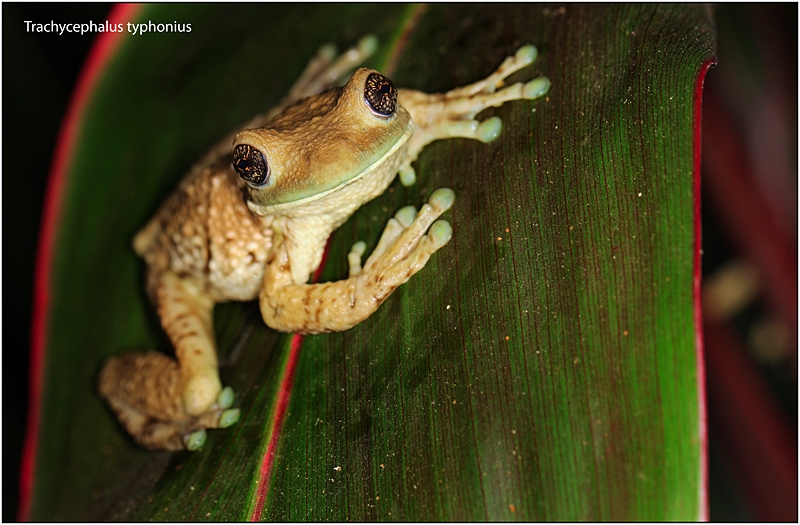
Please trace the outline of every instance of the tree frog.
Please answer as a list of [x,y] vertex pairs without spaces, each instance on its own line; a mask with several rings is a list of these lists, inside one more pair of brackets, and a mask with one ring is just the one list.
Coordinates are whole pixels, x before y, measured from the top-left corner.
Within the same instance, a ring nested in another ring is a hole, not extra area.
[[156,352],[132,352],[107,360],[100,373],[99,392],[138,444],[148,449],[195,450],[203,446],[207,429],[229,427],[239,419],[231,388],[221,388],[211,311],[216,302],[258,300],[265,324],[278,331],[310,334],[346,330],[368,318],[396,288],[422,269],[431,256],[451,240],[452,226],[438,218],[455,203],[452,189],[436,189],[418,211],[412,206],[402,208],[391,218],[370,257],[361,265],[366,244],[358,241],[348,254],[349,276],[344,280],[309,285],[309,276],[320,264],[328,237],[363,204],[383,193],[398,174],[405,185],[415,182],[413,163],[427,143],[457,136],[489,142],[497,137],[502,126],[499,117],[476,121],[478,112],[518,99],[536,99],[548,91],[550,81],[544,77],[503,87],[504,78],[534,62],[537,49],[528,44],[506,59],[493,74],[476,83],[441,94],[429,94],[408,89],[397,89],[389,78],[372,69],[360,68],[339,88],[340,81],[376,49],[377,41],[371,35],[337,58],[331,46],[322,47],[282,102],[223,139],[189,171],[179,186],[133,240],[134,251],[147,263],[146,287],[163,327],[175,348],[175,359]]

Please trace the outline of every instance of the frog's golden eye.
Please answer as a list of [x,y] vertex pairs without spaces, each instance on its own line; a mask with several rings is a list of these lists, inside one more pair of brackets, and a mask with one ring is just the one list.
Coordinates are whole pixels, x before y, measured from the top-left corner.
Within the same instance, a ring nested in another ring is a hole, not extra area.
[[385,118],[392,116],[396,110],[398,93],[392,82],[386,77],[377,73],[371,73],[366,79],[364,91],[364,97],[367,104],[370,109],[375,115]]
[[263,186],[268,180],[270,175],[270,171],[263,153],[256,148],[245,144],[240,144],[234,148],[232,165],[241,178],[249,184],[253,186]]

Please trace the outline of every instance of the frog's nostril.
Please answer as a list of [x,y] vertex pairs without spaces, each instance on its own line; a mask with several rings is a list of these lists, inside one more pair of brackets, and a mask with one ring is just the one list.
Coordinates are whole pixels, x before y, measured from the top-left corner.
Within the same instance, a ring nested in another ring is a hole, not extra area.
[[232,165],[235,170],[244,181],[253,186],[263,186],[269,180],[270,171],[263,153],[256,148],[245,144],[240,144],[234,148]]
[[367,78],[365,83],[364,96],[368,106],[375,115],[382,117],[389,117],[395,113],[397,105],[397,91],[392,82],[386,77],[377,73],[371,73]]

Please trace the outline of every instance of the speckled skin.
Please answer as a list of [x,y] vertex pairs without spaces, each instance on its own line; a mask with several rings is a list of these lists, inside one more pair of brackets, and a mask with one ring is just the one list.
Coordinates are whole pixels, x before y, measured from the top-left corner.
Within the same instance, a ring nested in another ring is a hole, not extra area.
[[[205,429],[228,426],[238,420],[238,409],[230,409],[232,394],[220,388],[211,313],[215,303],[258,298],[265,323],[279,331],[310,333],[346,330],[370,316],[396,288],[424,266],[430,256],[449,241],[453,232],[448,223],[435,220],[454,203],[452,190],[437,190],[418,212],[410,207],[400,210],[388,224],[379,243],[362,268],[363,243],[357,243],[349,255],[350,275],[346,280],[308,285],[309,274],[319,266],[328,236],[362,205],[385,191],[398,172],[413,179],[411,164],[425,145],[440,138],[465,137],[488,142],[498,136],[500,123],[496,117],[480,123],[473,119],[481,110],[513,100],[538,98],[550,84],[543,78],[497,90],[505,77],[533,62],[536,54],[532,45],[522,48],[486,80],[443,94],[430,95],[410,90],[397,90],[397,109],[389,118],[375,114],[365,102],[365,81],[374,70],[358,69],[342,89],[329,86],[370,52],[363,44],[334,61],[330,49],[323,48],[281,105],[251,121],[242,132],[225,138],[189,172],[178,188],[134,240],[134,248],[147,264],[147,289],[176,353],[176,360],[155,352],[132,353],[108,360],[100,374],[100,392],[135,440],[147,449],[199,449],[205,439]],[[233,146],[247,145],[262,151],[271,171],[267,184],[256,186],[243,181],[231,166]]]

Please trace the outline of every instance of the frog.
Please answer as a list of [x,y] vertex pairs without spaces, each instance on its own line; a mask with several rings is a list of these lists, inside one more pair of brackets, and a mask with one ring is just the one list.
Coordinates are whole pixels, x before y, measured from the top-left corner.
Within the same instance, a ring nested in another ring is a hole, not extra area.
[[367,244],[356,242],[347,256],[349,276],[336,282],[308,282],[321,263],[328,237],[365,203],[384,193],[397,176],[406,187],[416,182],[414,163],[425,146],[437,140],[460,137],[487,143],[497,139],[503,123],[496,115],[480,121],[475,117],[485,109],[518,100],[534,100],[546,94],[551,83],[546,76],[505,86],[505,78],[535,62],[538,52],[534,45],[522,46],[485,79],[446,92],[430,94],[411,89],[399,89],[379,71],[359,66],[377,50],[377,39],[369,34],[340,56],[330,45],[322,46],[281,102],[224,136],[188,172],[150,220],[133,238],[133,250],[145,261],[145,288],[174,350],[174,357],[154,350],[126,352],[106,360],[99,373],[99,393],[136,443],[149,450],[200,450],[206,442],[207,430],[231,427],[240,417],[231,386],[221,387],[212,315],[215,303],[257,300],[264,323],[279,332],[313,334],[347,330],[367,319],[398,288],[424,267],[432,255],[449,243],[454,233],[450,224],[439,217],[454,205],[454,190],[439,187],[418,210],[412,205],[401,208],[388,222],[370,256],[362,263]]

